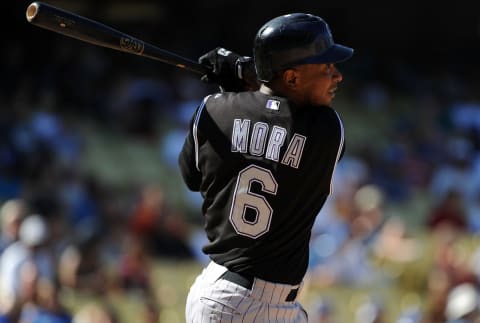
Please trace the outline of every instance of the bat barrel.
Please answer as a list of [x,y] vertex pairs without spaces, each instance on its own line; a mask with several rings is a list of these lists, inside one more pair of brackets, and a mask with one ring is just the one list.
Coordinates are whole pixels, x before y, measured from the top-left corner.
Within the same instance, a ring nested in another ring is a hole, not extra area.
[[75,38],[88,43],[128,53],[146,57],[187,70],[202,75],[208,73],[210,69],[192,60],[160,48],[94,20],[73,13],[39,1],[31,3],[27,8],[26,15],[27,20],[32,24],[64,35],[68,37]]

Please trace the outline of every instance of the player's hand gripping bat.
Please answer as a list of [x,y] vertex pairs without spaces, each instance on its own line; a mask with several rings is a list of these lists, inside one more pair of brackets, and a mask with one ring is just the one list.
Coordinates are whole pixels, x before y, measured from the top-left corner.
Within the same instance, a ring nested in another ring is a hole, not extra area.
[[200,75],[204,75],[210,72],[209,68],[189,59],[160,48],[124,33],[98,22],[53,6],[42,2],[33,2],[27,7],[26,14],[27,21],[32,24],[85,42],[104,47],[149,58],[193,72]]

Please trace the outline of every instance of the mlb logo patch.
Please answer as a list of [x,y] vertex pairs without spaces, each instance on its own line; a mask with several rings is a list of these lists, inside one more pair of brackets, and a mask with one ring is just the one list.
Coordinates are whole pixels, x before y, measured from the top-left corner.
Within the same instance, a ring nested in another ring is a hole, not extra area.
[[280,106],[280,101],[271,99],[269,99],[266,104],[266,108],[269,109],[278,111]]

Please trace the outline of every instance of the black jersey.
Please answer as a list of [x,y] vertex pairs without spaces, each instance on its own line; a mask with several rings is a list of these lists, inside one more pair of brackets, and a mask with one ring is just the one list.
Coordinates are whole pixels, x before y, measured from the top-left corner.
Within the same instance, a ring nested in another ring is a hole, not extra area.
[[302,280],[307,270],[311,230],[316,217],[332,189],[332,174],[344,150],[344,134],[342,122],[334,109],[324,106],[294,106],[284,98],[257,92],[219,93],[205,98],[193,117],[190,129],[179,157],[180,170],[187,185],[191,190],[200,191],[204,199],[202,210],[205,220],[205,229],[209,241],[202,249],[214,261],[236,272],[248,274],[272,282],[296,284]]

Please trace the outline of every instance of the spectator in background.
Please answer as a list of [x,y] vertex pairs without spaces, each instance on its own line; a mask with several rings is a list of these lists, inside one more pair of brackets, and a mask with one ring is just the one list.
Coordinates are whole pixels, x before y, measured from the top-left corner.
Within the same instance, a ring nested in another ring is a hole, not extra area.
[[472,253],[469,260],[470,262],[470,267],[475,274],[477,278],[477,279],[480,283],[480,246],[476,246],[472,252]]
[[[386,283],[388,284],[390,279],[374,266],[371,260],[370,252],[372,247],[371,243],[384,222],[383,195],[376,185],[363,185],[350,197],[354,200],[344,201],[343,206],[347,205],[348,215],[346,218],[346,227],[348,235],[329,255],[317,263],[311,263],[309,270],[309,283],[315,286],[325,287],[338,284],[347,286],[364,287]],[[313,241],[311,254],[317,252],[315,249],[319,247],[314,239]],[[324,244],[329,241],[323,239]]]
[[110,127],[116,127],[122,133],[134,138],[146,140],[148,142],[156,139],[159,128],[158,118],[165,112],[164,108],[171,104],[171,94],[172,90],[167,82],[163,82],[159,79],[139,78],[133,78],[125,76],[119,76],[116,82],[112,82],[112,86],[106,98],[106,103],[108,115],[106,120],[109,122],[113,121]]
[[468,228],[469,231],[474,234],[480,234],[480,190],[473,195],[472,199],[467,202],[465,206],[466,208],[466,213]]
[[472,142],[477,149],[480,149],[480,98],[477,93],[476,89],[471,89],[467,96],[453,103],[450,109],[450,115],[451,125],[454,131],[461,133],[470,137]]
[[19,240],[19,235],[20,225],[26,214],[27,210],[27,205],[23,199],[11,199],[6,201],[5,201],[0,210],[1,223],[0,246],[0,255],[11,244]]
[[73,323],[119,323],[116,311],[112,308],[110,304],[104,303],[88,303],[81,306],[74,314]]
[[27,200],[30,208],[41,214],[46,223],[49,230],[49,237],[48,246],[56,260],[63,250],[68,244],[73,235],[72,236],[73,229],[77,228],[69,225],[63,204],[56,193],[62,189],[57,187],[58,183],[55,179],[46,177],[41,180],[46,182],[35,184],[39,187],[34,187],[28,194],[29,196]]
[[463,284],[471,284],[477,288],[479,287],[478,282],[478,278],[474,270],[472,269],[470,261],[461,250],[459,244],[461,241],[462,236],[457,234],[457,232],[448,229],[435,233],[433,241],[433,262],[428,272],[426,294],[425,292],[426,307],[425,316],[426,322],[431,323],[444,322],[446,318],[445,308],[447,305],[450,292],[456,287]]
[[385,222],[375,240],[372,250],[375,257],[383,261],[384,260],[391,261],[395,263],[408,263],[418,259],[421,255],[422,247],[421,242],[415,237],[409,234],[407,225],[401,216],[390,216]]
[[441,234],[447,230],[454,234],[458,234],[467,232],[467,223],[466,214],[464,206],[464,198],[461,193],[454,189],[452,189],[446,193],[446,194],[433,208],[427,218],[426,226],[432,232]]
[[147,301],[154,299],[156,296],[153,287],[152,275],[153,265],[148,252],[145,248],[138,236],[129,234],[126,238],[123,244],[123,251],[119,260],[119,264],[116,275],[117,275],[119,282],[119,286],[123,291],[136,293]]
[[445,311],[446,323],[480,323],[480,299],[478,291],[478,286],[467,283],[463,283],[453,288],[448,293],[446,302]]
[[157,293],[155,289],[154,274],[154,264],[152,256],[144,246],[143,242],[140,237],[129,232],[124,234],[122,241],[118,241],[122,246],[122,251],[117,262],[113,275],[116,281],[116,286],[120,292],[124,292],[126,296],[133,296],[140,299],[141,307],[140,315],[143,316],[137,320],[146,323],[159,323],[160,305]]
[[339,163],[333,176],[333,191],[331,197],[326,202],[324,206],[315,220],[312,232],[309,266],[313,266],[323,261],[334,253],[344,241],[348,239],[352,217],[354,214],[354,194],[364,183],[368,177],[369,171],[368,167],[360,158],[352,156],[345,155]]
[[64,249],[60,256],[58,268],[59,279],[62,286],[77,292],[84,292],[95,295],[102,295],[107,291],[109,282],[106,275],[102,254],[102,243],[103,239],[102,235],[97,232],[92,232],[90,235],[78,237],[77,241],[74,242]]
[[39,274],[37,268],[33,262],[26,262],[21,269],[21,280],[19,284],[19,289],[18,293],[19,297],[6,297],[6,295],[2,295],[2,315],[5,319],[5,321],[10,323],[17,322],[22,322],[21,318],[25,312],[29,312],[31,308],[33,308],[36,301],[37,294],[36,293],[36,287],[39,281]]
[[60,291],[60,286],[55,279],[53,282],[40,280],[36,279],[33,293],[35,293],[31,300],[23,305],[19,321],[21,323],[43,323],[47,322],[52,323],[72,323],[72,314],[70,310],[62,304],[59,293]]
[[386,323],[386,314],[385,310],[384,305],[381,301],[377,300],[368,299],[359,305],[355,312],[355,323]]
[[52,282],[55,277],[55,264],[51,253],[48,248],[49,236],[49,229],[46,222],[41,215],[35,214],[27,216],[20,225],[19,240],[8,247],[1,256],[0,261],[0,293],[2,301],[8,301],[13,307],[7,310],[14,310],[19,306],[21,307],[31,292],[31,288],[25,286],[25,284],[31,285],[32,277],[38,277],[38,279],[43,281]]
[[148,299],[144,305],[143,312],[143,321],[141,322],[148,323],[159,323],[160,321],[160,312],[158,304]]
[[436,168],[432,175],[429,190],[431,200],[435,203],[445,198],[448,193],[453,190],[457,191],[465,202],[472,199],[476,192],[480,191],[480,173],[476,171],[473,161],[474,157],[474,151],[472,143],[466,138],[455,134],[446,144],[446,160]]
[[163,256],[177,258],[192,258],[193,255],[188,244],[188,227],[182,215],[173,210],[170,205],[166,202],[163,188],[157,185],[146,185],[140,189],[138,200],[135,203],[130,218],[129,227],[132,233],[141,239],[145,248],[155,256]]
[[423,317],[422,310],[417,306],[410,306],[400,312],[400,314],[397,320],[396,319],[396,323],[419,323],[423,322],[423,323],[427,323],[425,320],[425,322],[422,321]]
[[314,301],[313,308],[313,313],[309,314],[309,317],[312,323],[334,323],[339,322],[335,318],[335,313],[336,307],[332,300],[326,297],[321,297]]

